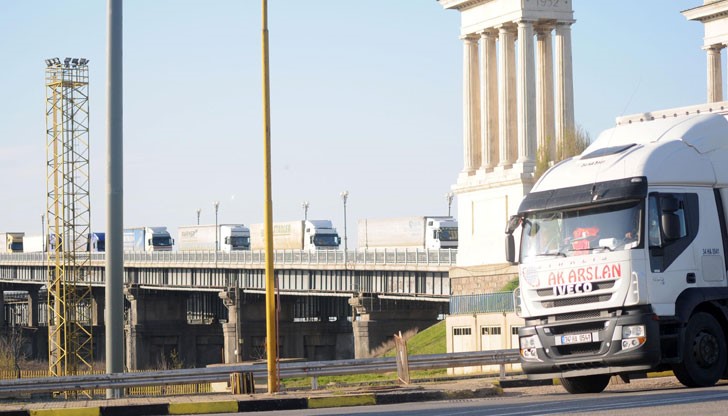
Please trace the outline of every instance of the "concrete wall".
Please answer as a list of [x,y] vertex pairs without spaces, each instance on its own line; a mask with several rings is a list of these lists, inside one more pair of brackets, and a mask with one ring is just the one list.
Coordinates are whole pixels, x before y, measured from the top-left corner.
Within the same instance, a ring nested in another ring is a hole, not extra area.
[[[446,318],[447,353],[458,352],[496,350],[518,348],[517,329],[525,323],[511,311],[510,313],[498,313],[463,315],[453,315]],[[462,374],[486,372],[491,373],[499,373],[500,366],[484,366],[462,367],[447,370],[449,374]],[[507,371],[520,371],[520,364],[506,366]]]

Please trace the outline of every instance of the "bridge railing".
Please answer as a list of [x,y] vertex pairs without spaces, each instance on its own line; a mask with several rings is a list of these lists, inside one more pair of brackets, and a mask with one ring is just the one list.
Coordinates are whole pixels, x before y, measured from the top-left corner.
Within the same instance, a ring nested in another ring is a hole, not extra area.
[[[274,250],[274,263],[284,265],[306,264],[317,265],[439,265],[447,266],[455,264],[457,257],[457,249],[432,250],[416,249],[360,249],[362,250],[348,250],[345,257],[343,250],[318,250],[314,251],[294,250]],[[265,261],[265,251],[216,252],[212,251],[171,251],[169,252],[124,252],[124,265],[146,264],[153,263],[163,264],[167,263],[172,264],[263,265]],[[47,253],[39,252],[35,253],[6,253],[0,254],[0,265],[34,264],[32,265],[45,264],[47,260]],[[91,261],[95,263],[101,263],[105,261],[105,253],[91,253]]]

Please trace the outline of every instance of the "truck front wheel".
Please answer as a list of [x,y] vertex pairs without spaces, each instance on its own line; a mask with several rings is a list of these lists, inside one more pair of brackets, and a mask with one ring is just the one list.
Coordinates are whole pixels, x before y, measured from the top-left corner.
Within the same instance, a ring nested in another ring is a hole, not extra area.
[[596,393],[602,392],[608,384],[611,376],[608,374],[601,374],[596,375],[562,378],[560,379],[561,383],[567,392],[573,394]]
[[711,314],[700,312],[693,315],[688,322],[685,334],[685,341],[683,347],[682,362],[673,367],[675,375],[682,384],[688,387],[704,387],[713,386],[721,377],[726,369],[726,340],[720,325]]

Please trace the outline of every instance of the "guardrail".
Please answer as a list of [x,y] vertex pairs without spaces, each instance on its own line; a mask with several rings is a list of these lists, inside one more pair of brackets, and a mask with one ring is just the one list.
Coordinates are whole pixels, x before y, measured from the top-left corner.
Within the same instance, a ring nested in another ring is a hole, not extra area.
[[[344,257],[344,250],[318,250],[314,251],[294,250],[276,250],[273,255],[275,264],[284,265],[316,264],[327,265],[346,265],[350,266],[363,265],[437,265],[450,266],[456,263],[457,249],[432,250],[416,249],[362,249],[348,251]],[[124,264],[130,266],[153,263],[187,264],[191,265],[203,263],[221,266],[232,265],[265,265],[265,251],[238,251],[229,253],[209,251],[170,251],[168,252],[124,252]],[[0,264],[46,264],[48,253],[36,252],[38,253],[8,253],[0,254]],[[105,259],[105,253],[90,253],[90,260],[94,263],[103,263]]]
[[[253,364],[228,364],[203,368],[134,373],[120,373],[97,375],[34,378],[6,380],[0,381],[0,395],[11,393],[15,394],[103,389],[118,389],[130,387],[228,381],[231,373],[252,373],[255,379],[267,378],[267,364],[262,362]],[[397,372],[396,358],[386,358],[283,363],[279,366],[280,378],[313,377],[314,387],[318,376],[326,376]],[[483,351],[412,356],[408,358],[410,371],[488,365],[501,365],[501,377],[505,375],[504,365],[519,362],[519,351],[515,349],[503,350]]]

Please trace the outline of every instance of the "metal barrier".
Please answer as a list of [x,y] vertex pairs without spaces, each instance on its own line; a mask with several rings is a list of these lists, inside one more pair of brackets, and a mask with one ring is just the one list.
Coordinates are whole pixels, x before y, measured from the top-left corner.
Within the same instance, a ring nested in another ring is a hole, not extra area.
[[[457,249],[430,250],[418,249],[364,249],[348,251],[345,257],[343,250],[317,250],[313,251],[295,250],[274,250],[274,263],[281,265],[358,265],[436,265],[451,266],[456,264]],[[161,251],[159,252],[124,252],[124,265],[129,266],[154,264],[158,265],[171,264],[181,264],[192,265],[196,264],[239,265],[265,265],[265,251],[238,251],[234,252],[194,251]],[[40,265],[46,263],[48,254],[41,252],[33,253],[0,253],[0,265],[12,265],[25,264]],[[104,263],[105,253],[90,253],[92,263]]]
[[[88,390],[97,389],[119,389],[129,387],[228,381],[231,373],[252,373],[255,378],[267,378],[267,364],[262,362],[254,364],[229,364],[203,368],[134,373],[120,373],[96,375],[34,378],[6,380],[0,381],[0,395],[11,393],[15,394]],[[327,376],[395,372],[397,369],[396,358],[385,358],[283,363],[279,367],[281,378],[305,377],[313,377],[315,382],[317,377]],[[505,374],[505,365],[519,362],[519,351],[516,349],[409,356],[409,368],[415,370],[425,370],[487,365],[501,365],[501,377]]]

